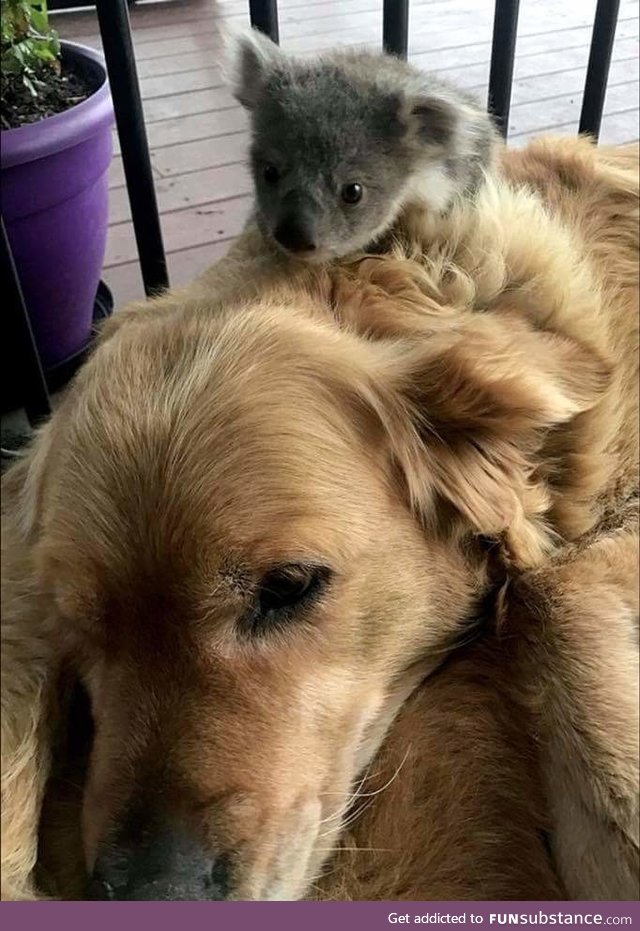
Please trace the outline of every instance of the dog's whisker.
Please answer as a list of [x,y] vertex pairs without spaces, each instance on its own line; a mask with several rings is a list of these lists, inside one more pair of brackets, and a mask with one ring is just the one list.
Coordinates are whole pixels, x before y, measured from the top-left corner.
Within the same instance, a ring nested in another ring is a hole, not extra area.
[[334,848],[315,848],[319,852],[334,852],[338,853],[342,851],[351,852],[392,852],[393,848],[366,847],[352,846],[338,846]]
[[[338,809],[331,814],[320,820],[319,824],[325,824],[342,818],[344,814],[349,808],[357,796],[357,794],[365,781],[372,778],[377,774],[368,775],[370,767],[369,765],[358,783],[356,789]],[[342,795],[342,793],[325,793],[328,795]]]
[[314,890],[320,894],[324,900],[333,901],[341,901],[337,897],[329,895],[323,890],[320,886],[310,882],[309,887],[310,889]]
[[362,805],[354,809],[345,820],[345,821],[329,831],[321,833],[317,836],[320,838],[326,837],[334,833],[339,828],[344,831],[348,827],[372,804],[372,800],[370,799]]
[[373,804],[373,799],[370,799],[354,810],[345,821],[342,827],[345,829],[349,827],[354,824],[357,819]]
[[[365,776],[361,779],[356,789],[342,807],[332,815],[321,820],[320,824],[327,825],[331,822],[339,822],[327,831],[319,833],[318,838],[326,837],[333,833],[339,828],[343,830],[354,822],[370,805],[375,797],[386,790],[397,778],[408,758],[411,751],[411,745],[409,745],[400,763],[388,781],[380,788],[372,792],[360,792],[359,788],[364,784]],[[369,801],[357,808],[340,824],[340,821],[356,799],[368,798]]]
[[372,792],[359,792],[353,796],[355,798],[373,797],[384,791],[397,779],[399,774],[407,760],[411,750],[411,746],[409,746],[402,760],[389,780],[380,788]]

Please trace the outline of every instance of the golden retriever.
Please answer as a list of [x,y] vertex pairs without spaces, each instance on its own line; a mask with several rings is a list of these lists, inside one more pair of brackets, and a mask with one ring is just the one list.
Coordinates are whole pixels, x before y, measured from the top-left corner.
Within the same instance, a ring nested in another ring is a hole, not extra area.
[[[504,156],[500,177],[490,179],[474,205],[461,205],[435,232],[410,215],[388,253],[321,270],[297,272],[270,260],[250,230],[222,265],[186,291],[118,315],[29,455],[6,477],[3,528],[3,898],[32,898],[40,816],[57,716],[53,696],[61,667],[78,676],[89,694],[95,730],[82,802],[81,841],[91,897],[113,899],[275,899],[308,896],[339,843],[343,845],[316,894],[343,898],[634,897],[637,865],[637,715],[634,711],[637,527],[626,518],[637,489],[637,305],[638,191],[637,152],[597,150],[584,141],[544,141]],[[365,797],[374,803],[356,819],[352,851],[343,831]]]

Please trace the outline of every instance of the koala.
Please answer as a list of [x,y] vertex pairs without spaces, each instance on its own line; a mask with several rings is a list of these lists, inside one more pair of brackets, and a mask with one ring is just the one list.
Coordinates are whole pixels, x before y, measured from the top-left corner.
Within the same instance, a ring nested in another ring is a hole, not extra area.
[[458,197],[473,197],[491,163],[498,136],[491,117],[471,95],[388,54],[339,49],[308,60],[287,54],[262,34],[253,31],[235,38],[232,76],[234,97],[249,111],[252,138],[250,156],[256,196],[255,217],[263,233],[289,255],[311,262],[323,262],[365,249],[371,250],[390,231],[407,208],[416,206],[437,216],[446,213]]

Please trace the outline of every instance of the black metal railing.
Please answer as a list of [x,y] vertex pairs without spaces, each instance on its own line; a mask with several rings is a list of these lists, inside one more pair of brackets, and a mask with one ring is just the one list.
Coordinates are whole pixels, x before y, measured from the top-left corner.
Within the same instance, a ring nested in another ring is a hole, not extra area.
[[597,139],[599,135],[605,99],[609,71],[620,4],[619,0],[598,0],[595,17],[579,126],[579,133],[588,133]]
[[[125,175],[145,292],[149,295],[168,287],[169,282],[153,179],[129,20],[128,7],[133,0],[96,0],[90,3],[74,0],[75,5],[96,6],[112,93]],[[46,384],[3,223],[2,228],[2,269],[3,289],[10,299],[5,317],[12,352],[18,360],[15,370],[21,372],[23,405],[31,422],[35,423],[50,411]],[[598,0],[585,86],[579,130],[597,138],[600,128],[620,0]],[[517,35],[519,0],[496,0],[495,5],[488,105],[503,136],[507,136]],[[409,0],[383,0],[383,47],[388,53],[407,58],[409,37]],[[249,0],[249,17],[253,26],[278,42],[279,36],[277,0]],[[68,8],[72,0],[50,0],[50,9]]]
[[409,26],[409,0],[383,0],[383,30],[382,41],[384,52],[406,59],[408,52]]
[[146,295],[150,296],[170,287],[156,196],[130,25],[127,0],[97,0],[97,11],[121,148],[121,152],[142,276]]
[[251,25],[268,36],[275,42],[279,42],[279,32],[278,19],[277,0],[249,0],[249,12]]
[[497,126],[505,139],[507,137],[512,89],[519,10],[519,0],[496,0],[494,19],[488,97],[488,108],[493,115]]
[[[18,379],[19,383],[18,387],[25,412],[32,427],[50,414],[49,392],[35,342],[21,286],[15,266],[4,222],[0,220],[1,233],[0,252],[0,272],[2,276],[2,289],[5,296],[5,326],[4,339],[11,350],[12,363],[17,359],[18,365],[3,366],[3,379]],[[14,391],[16,386],[3,383],[3,391],[6,397]]]

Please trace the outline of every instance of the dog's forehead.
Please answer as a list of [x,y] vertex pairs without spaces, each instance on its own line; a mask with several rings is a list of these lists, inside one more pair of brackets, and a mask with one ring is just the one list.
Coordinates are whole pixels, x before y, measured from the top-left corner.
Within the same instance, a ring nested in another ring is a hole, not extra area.
[[50,530],[94,563],[135,561],[142,553],[186,561],[208,554],[217,560],[231,551],[257,565],[289,558],[315,558],[324,551],[339,552],[361,534],[366,535],[372,495],[383,495],[383,482],[346,401],[328,387],[320,367],[310,351],[304,359],[275,351],[273,332],[270,344],[256,339],[242,357],[232,358],[219,347],[204,346],[205,362],[193,346],[173,359],[136,361],[134,352],[127,356],[127,378],[102,384],[95,400],[85,397],[76,416],[58,472]]

